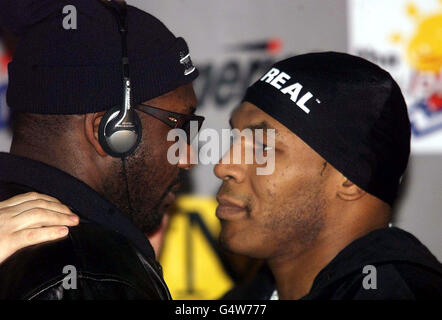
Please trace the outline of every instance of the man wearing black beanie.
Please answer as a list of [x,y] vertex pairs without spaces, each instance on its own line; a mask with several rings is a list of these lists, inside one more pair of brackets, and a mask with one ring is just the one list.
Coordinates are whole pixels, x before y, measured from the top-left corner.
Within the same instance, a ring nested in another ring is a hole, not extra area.
[[[144,234],[153,232],[160,224],[165,208],[173,202],[180,172],[192,166],[180,162],[176,166],[169,163],[166,156],[170,143],[166,137],[171,128],[186,128],[188,121],[195,120],[201,124],[204,118],[192,115],[197,103],[191,82],[199,75],[190,58],[188,47],[182,38],[177,38],[156,18],[136,8],[117,2],[90,0],[28,0],[24,1],[0,0],[0,24],[18,36],[18,43],[12,60],[8,67],[9,77],[7,101],[14,114],[13,139],[10,153],[0,153],[0,201],[23,192],[41,192],[58,199],[81,218],[79,225],[71,229],[67,239],[26,248],[0,264],[0,299],[169,299],[170,295],[162,277],[161,268],[155,259],[154,250]],[[39,200],[26,203],[37,215],[61,210],[50,201]],[[68,15],[76,22],[65,21]]]
[[[261,164],[239,164],[223,159],[215,168],[215,174],[224,181],[217,195],[218,202],[217,215],[222,225],[220,241],[229,251],[266,261],[275,282],[263,271],[255,281],[227,293],[225,299],[301,299],[305,300],[330,299],[442,299],[442,266],[423,244],[408,232],[389,225],[392,207],[408,160],[410,148],[410,126],[405,103],[398,85],[386,71],[363,59],[342,53],[324,52],[296,56],[277,63],[247,90],[243,103],[234,111],[231,120],[232,127],[242,130],[246,128],[274,129],[276,134],[274,143],[265,138],[255,138],[254,147],[268,151],[274,149],[275,169],[271,175],[257,175],[255,170]],[[232,148],[246,140],[237,139]]]
[[[236,289],[227,294],[226,298],[266,299],[279,297],[283,299],[415,299],[438,298],[442,296],[442,267],[435,257],[412,235],[400,229],[388,227],[392,207],[409,158],[410,128],[406,106],[398,86],[388,73],[363,59],[344,54],[328,52],[297,56],[277,63],[259,80],[249,88],[242,104],[233,114],[231,121],[233,128],[272,129],[276,131],[276,144],[255,137],[254,147],[267,151],[273,148],[275,152],[275,171],[269,175],[256,175],[258,163],[247,164],[221,160],[214,172],[223,182],[217,197],[220,205],[216,211],[222,225],[220,241],[228,250],[252,257],[265,259],[275,280],[260,277],[258,281]],[[238,139],[234,144],[246,142]]]

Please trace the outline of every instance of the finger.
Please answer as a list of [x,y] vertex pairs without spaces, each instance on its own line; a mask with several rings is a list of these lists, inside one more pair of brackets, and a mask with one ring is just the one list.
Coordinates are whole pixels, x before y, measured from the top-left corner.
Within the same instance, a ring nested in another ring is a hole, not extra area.
[[52,202],[60,203],[60,201],[53,197],[43,194],[35,192],[30,192],[22,194],[21,194],[0,202],[0,208],[2,208],[16,205],[28,201],[40,199]]
[[78,224],[79,220],[78,216],[72,214],[70,215],[46,209],[34,208],[13,217],[10,222],[10,227],[12,232],[16,232],[20,230],[32,228],[54,226],[73,226]]
[[12,212],[12,217],[20,214],[31,209],[38,208],[45,209],[71,215],[73,214],[71,210],[64,204],[49,201],[41,199],[32,200],[21,203],[14,206],[8,207],[8,211]]
[[65,237],[69,232],[68,228],[63,226],[51,226],[49,227],[45,227],[21,230],[16,232],[11,235],[11,242],[10,251],[13,252],[28,246],[41,243],[58,239]]

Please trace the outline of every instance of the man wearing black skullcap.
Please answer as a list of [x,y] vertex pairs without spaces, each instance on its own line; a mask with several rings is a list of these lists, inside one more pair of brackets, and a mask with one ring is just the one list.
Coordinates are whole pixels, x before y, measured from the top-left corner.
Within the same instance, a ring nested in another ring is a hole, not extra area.
[[[186,43],[182,38],[177,38],[156,18],[136,8],[112,2],[75,0],[69,1],[22,1],[0,0],[0,23],[18,36],[18,42],[12,61],[8,66],[9,78],[7,101],[14,114],[13,140],[10,153],[0,153],[0,201],[20,193],[35,191],[57,198],[69,208],[63,208],[33,193],[25,204],[37,215],[52,212],[77,213],[81,219],[79,225],[71,229],[67,239],[26,248],[0,264],[0,299],[169,299],[170,295],[151,246],[145,235],[154,231],[160,224],[165,208],[173,202],[180,171],[191,167],[182,163],[170,165],[166,157],[169,144],[166,138],[170,128],[185,128],[189,120],[202,121],[202,117],[193,116],[196,103],[192,82],[198,74],[191,61]],[[68,13],[77,21],[68,28],[65,20]],[[29,221],[29,227],[48,225]]]
[[[226,295],[227,299],[335,299],[442,299],[442,265],[413,235],[395,227],[388,227],[391,217],[391,210],[408,160],[410,147],[410,127],[406,106],[399,87],[388,73],[366,60],[346,54],[327,52],[301,55],[276,63],[265,75],[248,89],[242,104],[234,112],[231,119],[232,127],[242,130],[246,128],[275,129],[275,143],[255,137],[254,147],[268,151],[273,147],[275,154],[275,169],[272,175],[256,175],[258,164],[235,164],[227,158],[215,166],[215,174],[224,181],[217,195],[218,202],[217,215],[223,225],[219,240],[229,251],[255,258],[265,259],[274,279],[265,272],[260,273],[256,281],[233,290]],[[246,143],[244,139],[237,139],[233,146]]]
[[[263,138],[255,137],[254,148],[268,152],[273,148],[275,152],[275,171],[269,175],[257,175],[259,163],[238,164],[233,161],[220,161],[214,172],[223,182],[217,197],[219,202],[217,213],[222,225],[220,240],[224,247],[233,252],[266,260],[272,275],[262,271],[256,281],[227,293],[226,298],[268,299],[278,297],[282,299],[411,299],[440,298],[442,294],[442,267],[435,257],[412,235],[400,229],[388,226],[391,219],[391,209],[409,158],[410,128],[406,106],[399,88],[388,73],[363,59],[344,54],[327,52],[296,56],[276,64],[259,80],[249,88],[242,104],[233,114],[231,124],[236,129],[275,129],[276,137],[274,145],[265,134]],[[246,140],[235,140],[233,147],[240,142],[245,149]]]

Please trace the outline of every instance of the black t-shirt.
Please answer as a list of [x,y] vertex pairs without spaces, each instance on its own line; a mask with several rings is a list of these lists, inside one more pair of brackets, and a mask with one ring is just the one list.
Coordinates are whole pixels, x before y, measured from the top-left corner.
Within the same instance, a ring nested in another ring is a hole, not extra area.
[[[442,265],[420,241],[410,233],[395,227],[374,230],[349,244],[324,268],[319,272],[314,281],[310,292],[300,300],[401,300],[442,299]],[[238,286],[227,293],[222,299],[269,299],[275,289],[274,279],[266,266],[257,275],[250,283]],[[375,283],[371,280],[375,279]]]

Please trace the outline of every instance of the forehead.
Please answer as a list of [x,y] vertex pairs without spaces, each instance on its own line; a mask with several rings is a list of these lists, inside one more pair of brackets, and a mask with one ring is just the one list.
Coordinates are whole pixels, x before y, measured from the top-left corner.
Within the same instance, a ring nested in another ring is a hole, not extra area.
[[289,134],[291,132],[276,120],[260,109],[254,105],[248,102],[244,102],[235,109],[232,113],[230,122],[233,128],[242,129],[248,127],[253,127],[258,125],[264,129],[275,129],[276,134],[283,133]]
[[197,99],[193,87],[193,83],[189,83],[164,94],[143,103],[154,106],[162,109],[185,114],[193,112],[197,104]]
[[314,157],[318,159],[322,157],[317,153],[300,138],[294,133],[272,117],[254,105],[248,102],[244,102],[233,111],[230,122],[232,127],[241,130],[245,128],[264,127],[271,129],[275,129],[275,137],[277,142],[281,147],[286,149],[288,153],[298,154],[300,153]]

